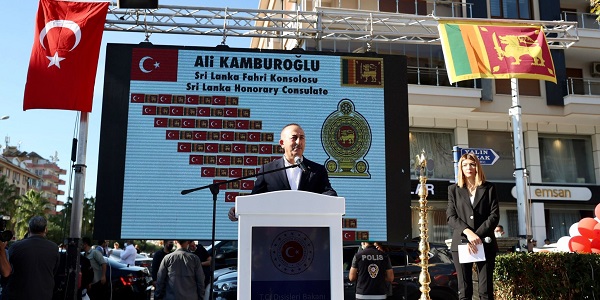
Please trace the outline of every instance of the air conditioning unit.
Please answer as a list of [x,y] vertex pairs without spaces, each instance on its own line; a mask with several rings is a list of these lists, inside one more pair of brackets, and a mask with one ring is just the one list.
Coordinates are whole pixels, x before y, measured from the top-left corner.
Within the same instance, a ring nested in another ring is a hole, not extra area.
[[600,77],[600,62],[592,62],[591,64],[591,68],[590,72],[592,76],[596,77]]

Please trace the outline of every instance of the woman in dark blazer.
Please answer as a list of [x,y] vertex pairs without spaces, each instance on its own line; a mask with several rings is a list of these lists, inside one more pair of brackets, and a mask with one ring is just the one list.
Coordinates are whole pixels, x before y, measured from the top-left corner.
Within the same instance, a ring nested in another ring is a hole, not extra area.
[[476,262],[478,273],[478,287],[479,299],[483,300],[494,299],[493,290],[493,277],[494,263],[498,247],[494,234],[494,230],[499,221],[499,208],[494,185],[486,181],[485,176],[478,158],[473,154],[464,154],[459,161],[457,183],[449,186],[448,195],[447,221],[453,231],[451,248],[454,263],[458,274],[459,290],[459,300],[472,299],[473,293],[472,263],[460,264],[457,250],[460,243],[468,243],[468,248],[471,253],[477,252],[477,244],[483,244],[486,261]]

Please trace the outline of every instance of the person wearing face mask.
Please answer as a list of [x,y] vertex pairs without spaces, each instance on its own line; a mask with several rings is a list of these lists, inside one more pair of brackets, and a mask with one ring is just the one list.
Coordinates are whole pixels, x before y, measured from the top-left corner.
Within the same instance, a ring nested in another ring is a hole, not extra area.
[[189,250],[190,240],[178,240],[179,247],[176,251],[166,255],[162,261],[158,270],[156,284],[154,299],[159,300],[177,300],[181,299],[192,300],[203,300],[205,291],[204,282],[204,274],[201,263],[200,258]]
[[[290,168],[267,174],[257,176],[253,189],[251,194],[258,194],[268,192],[283,190],[300,190],[332,196],[337,196],[336,192],[332,187],[329,180],[327,171],[324,166],[315,162],[306,159],[303,155],[305,148],[305,141],[306,137],[304,131],[301,126],[295,123],[287,124],[282,130],[279,143],[284,151],[283,157],[270,162],[262,166],[259,173],[266,172],[297,164],[296,160],[299,160],[303,166],[303,168],[298,167]],[[231,221],[236,221],[238,220],[235,214],[235,207],[231,207],[228,216]]]
[[477,253],[477,245],[483,244],[486,260],[475,263],[478,270],[478,289],[479,299],[483,300],[494,299],[493,288],[493,279],[494,263],[498,247],[494,230],[498,226],[499,218],[499,206],[495,186],[486,180],[481,164],[476,156],[470,152],[461,156],[459,160],[458,177],[457,183],[449,186],[448,193],[447,221],[453,231],[451,248],[453,260],[457,271],[459,294],[459,300],[473,299],[473,263],[459,263],[458,245],[466,241],[469,253]]
[[152,268],[151,273],[152,279],[154,284],[156,283],[158,270],[162,261],[167,254],[171,253],[174,246],[174,242],[171,240],[164,240],[163,243],[163,248],[155,252],[153,256]]
[[504,230],[502,225],[497,225],[495,229],[494,230],[494,235],[496,238],[500,238],[503,237],[504,233]]

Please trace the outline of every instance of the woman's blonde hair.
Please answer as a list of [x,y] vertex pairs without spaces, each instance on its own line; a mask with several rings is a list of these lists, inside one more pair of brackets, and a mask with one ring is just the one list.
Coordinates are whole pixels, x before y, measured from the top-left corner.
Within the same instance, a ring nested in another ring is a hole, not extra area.
[[474,161],[476,165],[475,185],[478,186],[482,185],[486,180],[485,175],[483,171],[482,166],[477,156],[471,153],[467,153],[462,155],[459,160],[458,165],[458,178],[457,185],[460,187],[464,187],[466,183],[465,177],[462,170],[462,162],[468,159]]

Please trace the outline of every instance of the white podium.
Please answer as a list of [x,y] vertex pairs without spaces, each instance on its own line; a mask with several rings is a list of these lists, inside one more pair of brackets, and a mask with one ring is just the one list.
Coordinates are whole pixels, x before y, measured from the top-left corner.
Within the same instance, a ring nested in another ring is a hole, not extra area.
[[345,212],[345,199],[302,191],[287,190],[247,196],[236,197],[236,212],[239,218],[238,231],[238,281],[237,300],[261,299],[269,300],[282,299],[339,299],[343,297],[342,216]]

